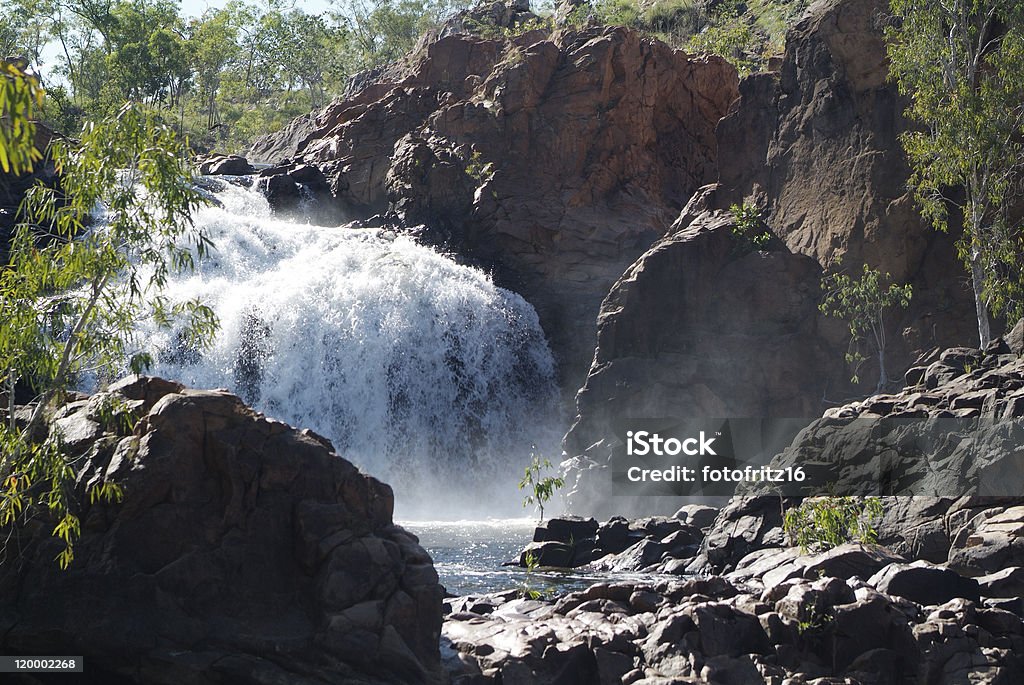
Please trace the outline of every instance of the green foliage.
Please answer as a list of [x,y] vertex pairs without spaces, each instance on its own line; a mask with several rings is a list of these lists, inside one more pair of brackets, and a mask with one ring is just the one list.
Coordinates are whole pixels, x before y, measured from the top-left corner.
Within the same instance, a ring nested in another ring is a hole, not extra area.
[[718,13],[706,29],[692,38],[686,48],[689,52],[719,55],[735,66],[738,72],[743,75],[758,71],[763,67],[765,60],[760,48],[760,41],[749,16],[727,8]]
[[513,39],[535,30],[550,32],[554,25],[551,17],[538,17],[517,24],[513,27],[499,26],[492,23],[483,22],[467,19],[466,24],[475,35],[490,39]]
[[734,203],[729,209],[735,221],[732,227],[732,233],[738,244],[740,252],[748,252],[754,250],[762,250],[766,248],[772,239],[772,235],[765,224],[761,211],[754,206],[745,203],[741,206]]
[[564,486],[564,481],[561,477],[549,476],[542,477],[542,473],[553,468],[549,460],[534,453],[531,457],[531,464],[525,468],[525,474],[518,486],[520,490],[527,490],[527,494],[523,500],[523,506],[536,505],[539,511],[539,520],[543,521],[545,504],[550,500],[556,490]]
[[906,114],[917,125],[901,137],[913,170],[910,185],[923,214],[937,230],[947,230],[952,222],[964,225],[958,244],[959,253],[972,279],[981,347],[990,340],[989,312],[1006,316],[1011,324],[1024,316],[1024,294],[1020,266],[1024,250],[1021,228],[1011,215],[1009,206],[1018,194],[1024,160],[1024,6],[1016,0],[954,0],[942,3],[922,3],[911,0],[891,0],[893,18],[886,31],[891,74],[901,93],[912,98]]
[[[24,54],[53,83],[67,84],[64,97],[54,98],[46,119],[63,132],[75,136],[84,120],[113,115],[126,100],[144,103],[157,110],[196,146],[242,149],[256,136],[276,129],[343,92],[350,75],[403,57],[425,30],[436,26],[455,10],[467,5],[469,0],[340,0],[329,12],[309,13],[283,0],[231,0],[222,7],[208,9],[200,18],[187,18],[176,0],[9,0],[0,7],[0,54]],[[48,54],[55,55],[53,64],[41,64]]]
[[[185,146],[161,120],[139,105],[125,105],[113,116],[84,126],[80,142],[58,141],[51,146],[51,156],[62,177],[62,192],[36,185],[23,202],[22,218],[13,238],[9,263],[0,268],[0,386],[6,390],[5,422],[0,429],[0,483],[4,492],[0,507],[0,525],[10,525],[43,510],[56,522],[53,534],[65,544],[57,562],[64,568],[73,560],[73,544],[79,533],[73,484],[74,476],[57,434],[40,430],[45,416],[87,372],[101,378],[126,369],[141,370],[148,361],[132,334],[141,318],[150,317],[165,327],[184,319],[183,340],[198,347],[209,341],[218,323],[212,311],[198,302],[170,302],[160,293],[170,274],[191,268],[211,248],[208,238],[191,224],[191,214],[203,200],[192,186]],[[91,410],[108,427],[129,429],[136,420],[122,403],[101,397]],[[30,384],[36,394],[29,417],[16,420],[13,391],[18,384]],[[116,484],[100,484],[88,492],[90,500],[116,501],[122,495]],[[98,206],[103,208],[102,222],[92,219]]]
[[853,369],[852,382],[859,383],[858,370],[866,359],[861,349],[862,342],[867,339],[877,355],[880,369],[877,391],[882,391],[888,383],[885,361],[886,340],[885,311],[893,307],[907,308],[912,296],[912,286],[908,284],[901,286],[895,284],[883,285],[883,281],[892,279],[888,273],[883,277],[881,273],[865,264],[859,280],[841,272],[826,275],[821,282],[825,296],[819,307],[822,313],[848,322],[851,339],[846,358]]
[[853,540],[864,544],[877,543],[877,532],[874,527],[881,519],[883,512],[881,500],[876,497],[861,498],[855,497],[825,496],[805,499],[800,505],[785,512],[783,527],[792,544],[799,546],[803,553],[824,551]]
[[582,26],[592,19],[600,24],[629,27],[657,38],[676,48],[681,47],[706,24],[707,20],[704,9],[704,5],[696,0],[657,0],[651,3],[640,3],[633,0],[597,0],[592,4],[582,4],[567,18],[571,25]]
[[493,174],[493,164],[489,162],[483,162],[480,151],[473,151],[465,167],[465,173],[472,178],[478,186],[486,182]]
[[705,29],[694,35],[686,47],[688,52],[720,55],[734,65],[741,76],[763,70],[766,66],[769,58],[783,52],[786,31],[802,14],[809,4],[806,0],[751,0],[747,2],[736,0],[726,0],[713,4]]
[[33,171],[33,163],[41,159],[41,154],[35,144],[36,127],[35,122],[36,112],[43,106],[43,92],[36,77],[23,72],[23,66],[0,60],[0,168],[3,172],[18,175]]

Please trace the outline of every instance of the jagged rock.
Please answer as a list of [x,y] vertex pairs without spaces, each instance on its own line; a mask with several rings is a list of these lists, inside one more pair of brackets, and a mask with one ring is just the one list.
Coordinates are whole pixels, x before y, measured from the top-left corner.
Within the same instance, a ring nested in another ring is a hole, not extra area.
[[784,546],[788,541],[782,529],[782,506],[791,505],[793,501],[781,500],[773,495],[751,498],[735,498],[723,508],[711,529],[707,532],[702,549],[702,555],[692,567],[690,571],[701,572],[700,561],[719,573],[732,569],[738,561],[753,551],[766,548]]
[[[227,392],[193,391],[160,379],[132,378],[114,385],[108,397],[120,398],[120,410],[139,420],[131,434],[113,433],[98,402],[79,401],[72,404],[53,428],[77,437],[81,530],[72,566],[63,572],[53,560],[61,546],[42,519],[20,531],[20,555],[0,564],[0,651],[7,653],[82,654],[92,678],[125,683],[428,683],[439,682],[438,640],[442,590],[430,559],[411,534],[392,524],[392,490],[336,455],[324,438],[262,417]],[[121,504],[90,503],[84,489],[101,481],[118,482],[125,495]],[[96,430],[77,430],[91,421],[106,428],[88,445]]]
[[911,564],[899,563],[890,564],[869,578],[866,582],[881,592],[905,598],[923,605],[944,603],[955,598],[961,598],[980,601],[979,585],[976,580],[964,577],[949,569],[919,561]]
[[642,570],[662,560],[663,555],[669,550],[668,545],[656,540],[647,538],[639,541],[619,554],[607,556],[594,563],[595,568],[618,572],[628,572]]
[[1001,510],[995,509],[979,514],[976,523],[961,528],[953,541],[948,560],[950,566],[963,572],[975,574],[990,573],[1007,567],[1024,565],[1024,506],[1016,506]]

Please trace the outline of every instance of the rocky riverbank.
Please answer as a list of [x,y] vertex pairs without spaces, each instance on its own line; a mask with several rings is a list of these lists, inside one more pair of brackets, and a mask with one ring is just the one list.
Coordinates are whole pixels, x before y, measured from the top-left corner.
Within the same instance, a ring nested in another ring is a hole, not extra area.
[[[551,520],[539,527],[518,560],[523,567],[572,567],[587,572],[648,573],[646,580],[602,583],[562,597],[538,597],[529,589],[447,600],[442,646],[448,649],[445,666],[455,683],[722,683],[893,685],[905,683],[1018,683],[1024,677],[1024,504],[1017,461],[1022,442],[1012,434],[1024,416],[1019,398],[1024,391],[1024,325],[983,351],[961,348],[925,353],[908,372],[906,390],[838,407],[803,431],[775,463],[809,463],[853,454],[864,486],[879,470],[863,466],[886,456],[870,441],[859,441],[860,451],[839,448],[848,427],[869,420],[874,441],[891,437],[882,426],[901,426],[904,432],[950,419],[986,422],[949,436],[929,455],[963,492],[956,496],[881,495],[873,543],[851,542],[820,551],[799,548],[784,527],[784,513],[800,505],[802,497],[771,495],[738,495],[720,509],[688,504],[671,517],[597,520],[576,517]],[[889,486],[912,490],[928,480],[912,460]],[[1004,494],[997,495],[987,474],[997,473]]]
[[512,593],[446,600],[447,615],[442,634],[445,665],[454,683],[549,683],[669,685],[679,683],[712,683],[717,685],[792,684],[895,685],[905,683],[1017,683],[1024,679],[1024,623],[1021,618],[1019,579],[1024,570],[1016,568],[977,580],[967,579],[946,568],[921,562],[907,563],[882,547],[847,545],[807,559],[800,572],[782,575],[754,556],[726,576],[602,584],[555,599],[523,599]]
[[[717,542],[750,532],[742,526],[767,501],[757,498],[737,499],[721,511],[698,505],[686,506],[674,518],[614,519],[600,525],[592,519],[554,519],[537,528],[534,541],[524,551],[520,563],[531,566],[580,566],[589,572],[633,572],[646,574],[643,580],[599,583],[557,598],[534,591],[529,574],[522,588],[505,592],[447,599],[441,652],[452,683],[636,683],[666,685],[670,683],[868,685],[923,683],[1018,683],[1024,676],[1024,496],[1008,502],[966,497],[951,504],[910,498],[887,498],[881,536],[890,546],[851,542],[816,553],[793,546],[780,528],[769,529],[737,560],[724,563]],[[915,558],[910,552],[927,522],[937,520],[951,532],[942,564]],[[708,551],[720,565],[707,565]]]

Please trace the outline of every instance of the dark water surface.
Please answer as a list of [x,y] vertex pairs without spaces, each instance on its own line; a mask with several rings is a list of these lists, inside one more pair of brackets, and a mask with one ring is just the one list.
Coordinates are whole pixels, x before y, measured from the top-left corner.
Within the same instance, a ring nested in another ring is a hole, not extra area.
[[503,566],[503,563],[517,560],[523,547],[531,541],[536,523],[536,519],[492,519],[473,521],[404,521],[399,524],[420,538],[420,543],[432,556],[442,585],[453,595],[479,594],[521,588],[526,583],[532,589],[542,592],[563,593],[584,588],[598,581],[653,578],[645,574],[601,574],[536,570],[528,575],[525,570],[516,566]]

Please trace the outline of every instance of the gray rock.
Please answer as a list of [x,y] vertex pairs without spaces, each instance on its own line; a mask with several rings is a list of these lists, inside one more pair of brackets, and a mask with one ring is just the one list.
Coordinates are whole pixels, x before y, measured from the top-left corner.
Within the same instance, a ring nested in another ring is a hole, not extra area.
[[1024,319],[1021,319],[1005,337],[1007,345],[1012,353],[1018,356],[1024,355]]
[[[113,385],[112,393],[144,414],[133,429],[113,420],[89,447],[95,428],[70,431],[85,456],[76,463],[81,536],[75,543],[75,563],[62,571],[53,560],[62,545],[50,535],[51,526],[22,528],[20,564],[0,563],[0,653],[80,653],[100,680],[151,685],[235,683],[437,683],[441,680],[438,647],[443,592],[429,557],[412,536],[392,523],[393,495],[389,486],[363,474],[312,434],[264,418],[228,392],[188,390],[167,381],[135,377]],[[121,484],[125,498],[118,504],[88,501],[85,485],[105,480]]]
[[905,598],[923,605],[941,604],[955,598],[962,598],[976,601],[980,601],[980,590],[978,582],[971,578],[965,578],[951,569],[919,561],[911,564],[899,563],[891,563],[871,577],[867,582],[881,592]]
[[531,543],[521,551],[519,565],[525,568],[529,566],[528,561],[531,557],[538,566],[547,567],[571,568],[573,564],[573,550],[568,544],[553,541]]
[[1017,566],[1013,566],[976,578],[980,588],[980,592],[983,597],[996,598],[1017,598],[1024,597],[1024,568]]
[[581,541],[588,538],[594,538],[598,532],[598,522],[593,518],[571,517],[561,517],[549,519],[535,528],[533,542],[555,541],[567,544]]
[[879,545],[866,545],[858,543],[846,543],[824,552],[803,559],[803,574],[805,578],[814,579],[823,576],[846,579],[856,576],[863,578],[869,577],[890,563],[906,562],[906,559]]
[[688,504],[677,510],[673,517],[700,530],[706,528],[713,523],[719,511],[717,508],[699,504]]

